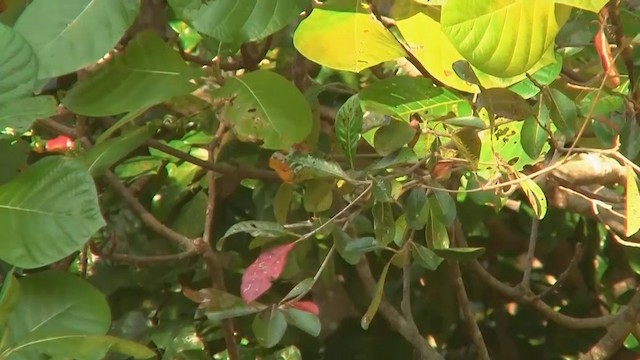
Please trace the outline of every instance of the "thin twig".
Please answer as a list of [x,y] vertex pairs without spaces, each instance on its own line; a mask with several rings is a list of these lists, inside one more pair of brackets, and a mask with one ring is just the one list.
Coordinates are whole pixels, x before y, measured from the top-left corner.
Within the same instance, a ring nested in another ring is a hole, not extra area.
[[[204,261],[212,283],[213,288],[226,292],[226,287],[224,277],[224,271],[221,260],[211,245],[212,238],[213,222],[215,214],[216,196],[216,174],[212,171],[207,172],[208,190],[208,196],[203,236],[201,242],[197,243],[196,247],[200,253]],[[240,359],[240,354],[235,338],[234,324],[232,319],[226,319],[222,321],[223,332],[229,360],[236,360]],[[220,139],[226,130],[226,126],[221,123],[208,149],[208,159],[212,165],[214,161],[214,152]]]
[[468,331],[477,349],[479,359],[486,360],[490,360],[490,357],[480,329],[477,323],[467,294],[465,288],[458,262],[454,261],[450,261],[448,266],[451,279],[456,295],[459,307],[461,308]]
[[533,263],[535,255],[535,250],[538,236],[538,232],[540,221],[536,216],[533,216],[530,232],[529,242],[527,254],[527,263],[524,272],[521,284],[521,288],[527,293],[531,293],[530,286],[530,282]]
[[88,242],[92,254],[109,260],[136,265],[138,266],[179,261],[198,255],[198,254],[195,248],[180,253],[174,254],[147,256],[138,256],[116,253],[104,253],[94,242]]
[[545,290],[539,294],[533,297],[534,300],[542,299],[549,294],[559,289],[566,280],[570,274],[581,260],[584,252],[583,248],[581,243],[576,243],[575,247],[574,254],[568,266],[560,275],[557,279],[555,283]]

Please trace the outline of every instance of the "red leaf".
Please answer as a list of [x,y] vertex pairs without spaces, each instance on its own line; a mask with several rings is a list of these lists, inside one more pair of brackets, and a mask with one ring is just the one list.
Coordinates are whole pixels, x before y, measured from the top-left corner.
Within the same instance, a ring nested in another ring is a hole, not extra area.
[[317,316],[318,316],[320,311],[318,305],[316,304],[312,301],[295,301],[297,302],[293,302],[289,303],[289,306],[307,312],[311,313]]
[[57,137],[46,141],[45,147],[46,151],[52,153],[52,152],[57,153],[64,153],[69,150],[73,149],[75,145],[74,141],[67,136],[61,135]]
[[273,248],[259,255],[257,259],[246,269],[242,277],[241,286],[241,296],[245,303],[249,303],[255,300],[267,291],[272,285],[272,281],[280,276],[286,262],[287,255],[294,247],[296,243],[291,243]]

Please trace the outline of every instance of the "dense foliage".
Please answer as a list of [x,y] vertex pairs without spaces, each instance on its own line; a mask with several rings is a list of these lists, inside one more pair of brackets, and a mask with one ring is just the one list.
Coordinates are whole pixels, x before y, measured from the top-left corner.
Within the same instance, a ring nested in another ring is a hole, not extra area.
[[640,357],[640,291],[640,196],[637,180],[640,168],[640,3],[627,0],[325,0],[0,0],[0,359],[417,359],[630,359]]

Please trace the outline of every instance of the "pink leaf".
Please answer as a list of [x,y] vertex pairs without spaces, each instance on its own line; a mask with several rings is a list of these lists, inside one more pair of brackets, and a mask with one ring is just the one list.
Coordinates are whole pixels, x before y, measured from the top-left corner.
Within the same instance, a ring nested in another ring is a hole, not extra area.
[[311,313],[317,316],[318,316],[320,311],[318,305],[316,304],[312,301],[295,301],[297,302],[292,302],[288,305],[299,310]]
[[273,248],[259,255],[257,259],[246,269],[242,277],[241,286],[241,296],[245,303],[249,303],[255,300],[267,291],[272,285],[272,281],[280,276],[286,262],[287,255],[294,247],[296,243],[291,243]]

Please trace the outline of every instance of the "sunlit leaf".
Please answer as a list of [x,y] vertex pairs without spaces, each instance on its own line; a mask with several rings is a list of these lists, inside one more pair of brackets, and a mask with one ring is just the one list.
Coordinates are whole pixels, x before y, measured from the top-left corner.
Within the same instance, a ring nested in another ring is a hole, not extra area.
[[526,119],[523,124],[520,134],[520,140],[524,151],[533,159],[537,158],[541,153],[549,135],[545,129],[549,122],[549,112],[544,102],[538,102],[534,108],[534,112],[532,116]]
[[521,177],[519,176],[521,180],[520,185],[522,189],[527,197],[537,218],[542,220],[545,216],[547,211],[547,200],[545,195],[543,191],[537,183],[532,180],[528,178]]
[[343,70],[357,72],[385,61],[389,61],[405,56],[404,50],[389,31],[379,22],[373,16],[366,5],[360,0],[330,0],[314,8],[309,17],[302,21],[295,32],[293,41],[296,48],[303,56],[322,65],[338,70]]
[[625,207],[626,211],[625,224],[625,236],[629,237],[640,231],[640,192],[639,192],[635,173],[630,165],[626,165],[626,184],[625,188],[626,190]]

